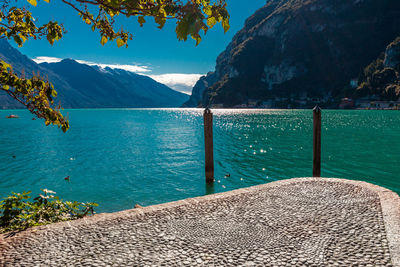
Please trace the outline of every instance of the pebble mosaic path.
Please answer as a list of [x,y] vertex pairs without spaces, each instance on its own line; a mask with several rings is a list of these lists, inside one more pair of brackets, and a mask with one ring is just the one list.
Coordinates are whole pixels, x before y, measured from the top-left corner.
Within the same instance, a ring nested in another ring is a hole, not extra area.
[[89,218],[33,228],[10,237],[0,236],[0,266],[267,266],[400,266],[400,201],[398,195],[388,190],[368,183],[338,179],[314,178],[297,178],[228,192],[109,214],[100,214]]

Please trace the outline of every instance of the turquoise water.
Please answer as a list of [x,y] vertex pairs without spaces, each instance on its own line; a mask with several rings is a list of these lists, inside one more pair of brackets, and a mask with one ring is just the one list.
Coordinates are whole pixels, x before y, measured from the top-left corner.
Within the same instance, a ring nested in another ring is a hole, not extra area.
[[[204,175],[204,161],[202,110],[190,109],[161,109],[155,110],[119,109],[115,110],[67,110],[72,128],[65,134],[56,127],[45,127],[42,120],[31,120],[32,116],[25,110],[0,111],[0,198],[4,197],[12,191],[32,190],[36,193],[41,187],[53,190],[65,200],[93,201],[100,203],[99,212],[109,212],[132,208],[135,204],[148,205],[230,190],[287,178],[312,176],[312,110],[214,110],[214,140],[216,181],[214,187],[206,187]],[[400,111],[331,111],[325,110],[322,116],[322,176],[363,180],[386,187],[400,193]],[[5,119],[8,114],[19,114],[20,119]],[[63,180],[69,174],[70,182]],[[223,178],[228,173],[232,176]]]

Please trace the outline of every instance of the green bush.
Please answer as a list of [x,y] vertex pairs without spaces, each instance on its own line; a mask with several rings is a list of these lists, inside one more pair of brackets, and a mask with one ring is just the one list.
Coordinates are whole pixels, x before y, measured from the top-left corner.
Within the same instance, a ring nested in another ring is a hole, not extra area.
[[46,189],[42,189],[43,193],[33,199],[34,201],[29,201],[31,192],[16,193],[12,192],[12,194],[0,202],[0,232],[15,231],[19,231],[34,226],[47,224],[56,222],[76,219],[81,218],[89,214],[94,214],[94,207],[99,205],[95,203],[85,203],[66,201],[64,202],[57,197],[55,192]]

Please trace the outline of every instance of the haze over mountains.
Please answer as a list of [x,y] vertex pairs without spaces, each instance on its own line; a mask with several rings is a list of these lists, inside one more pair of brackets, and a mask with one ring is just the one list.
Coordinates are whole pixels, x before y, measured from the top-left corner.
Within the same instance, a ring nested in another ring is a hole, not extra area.
[[[312,99],[327,107],[337,107],[342,97],[369,98],[384,100],[397,100],[400,95],[400,66],[384,65],[385,57],[389,55],[392,62],[400,62],[399,42],[393,42],[400,34],[400,0],[268,0],[267,4],[246,20],[244,27],[234,37],[232,41],[216,60],[216,69],[200,79],[193,89],[190,100],[185,103],[186,107],[204,106],[233,107],[243,105],[249,102],[267,102],[273,107],[305,107],[316,104],[306,102]],[[379,66],[366,69],[371,63]],[[375,89],[377,83],[382,83],[379,89]],[[375,82],[363,81],[369,78]],[[390,71],[384,70],[391,67]]]
[[[10,46],[6,40],[0,38],[0,58],[13,66],[13,70],[18,73],[24,72],[27,76],[33,73],[40,73],[41,76],[46,77],[53,83],[58,93],[56,103],[60,102],[64,108],[141,108],[164,107],[178,107],[189,98],[187,95],[176,91],[146,76],[119,69],[103,68],[81,64],[71,59],[65,59],[60,62],[52,63],[44,63],[38,64],[24,55],[14,48]],[[6,109],[11,108],[22,108],[23,106],[0,90],[0,108]]]

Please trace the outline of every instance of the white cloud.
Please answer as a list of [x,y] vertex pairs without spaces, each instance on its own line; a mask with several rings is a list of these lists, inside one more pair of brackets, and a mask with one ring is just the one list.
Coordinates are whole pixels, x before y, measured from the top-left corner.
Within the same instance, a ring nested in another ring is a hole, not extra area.
[[172,73],[168,73],[170,74],[150,75],[146,75],[157,81],[168,86],[168,87],[186,94],[190,94],[192,90],[193,87],[199,79],[204,74],[188,74]]
[[40,56],[38,57],[37,57],[33,59],[32,60],[38,64],[46,62],[47,63],[56,63],[62,61],[62,59],[61,58],[51,57],[44,56]]
[[[121,69],[132,72],[150,72],[151,70],[149,67],[145,66],[136,65],[122,64],[107,64],[92,62],[78,59],[74,61],[76,61],[79,63],[88,65],[93,66],[98,66],[104,69],[104,68],[108,67],[112,69]],[[62,59],[60,58],[54,57],[40,56],[33,59],[32,60],[39,64],[44,62],[49,63],[56,63],[62,61]]]
[[104,68],[108,67],[112,69],[120,69],[128,71],[137,73],[138,72],[150,72],[151,70],[149,67],[145,66],[136,65],[120,64],[108,64],[98,63],[82,60],[75,60],[79,63],[88,65],[93,66],[98,66],[104,69]]

